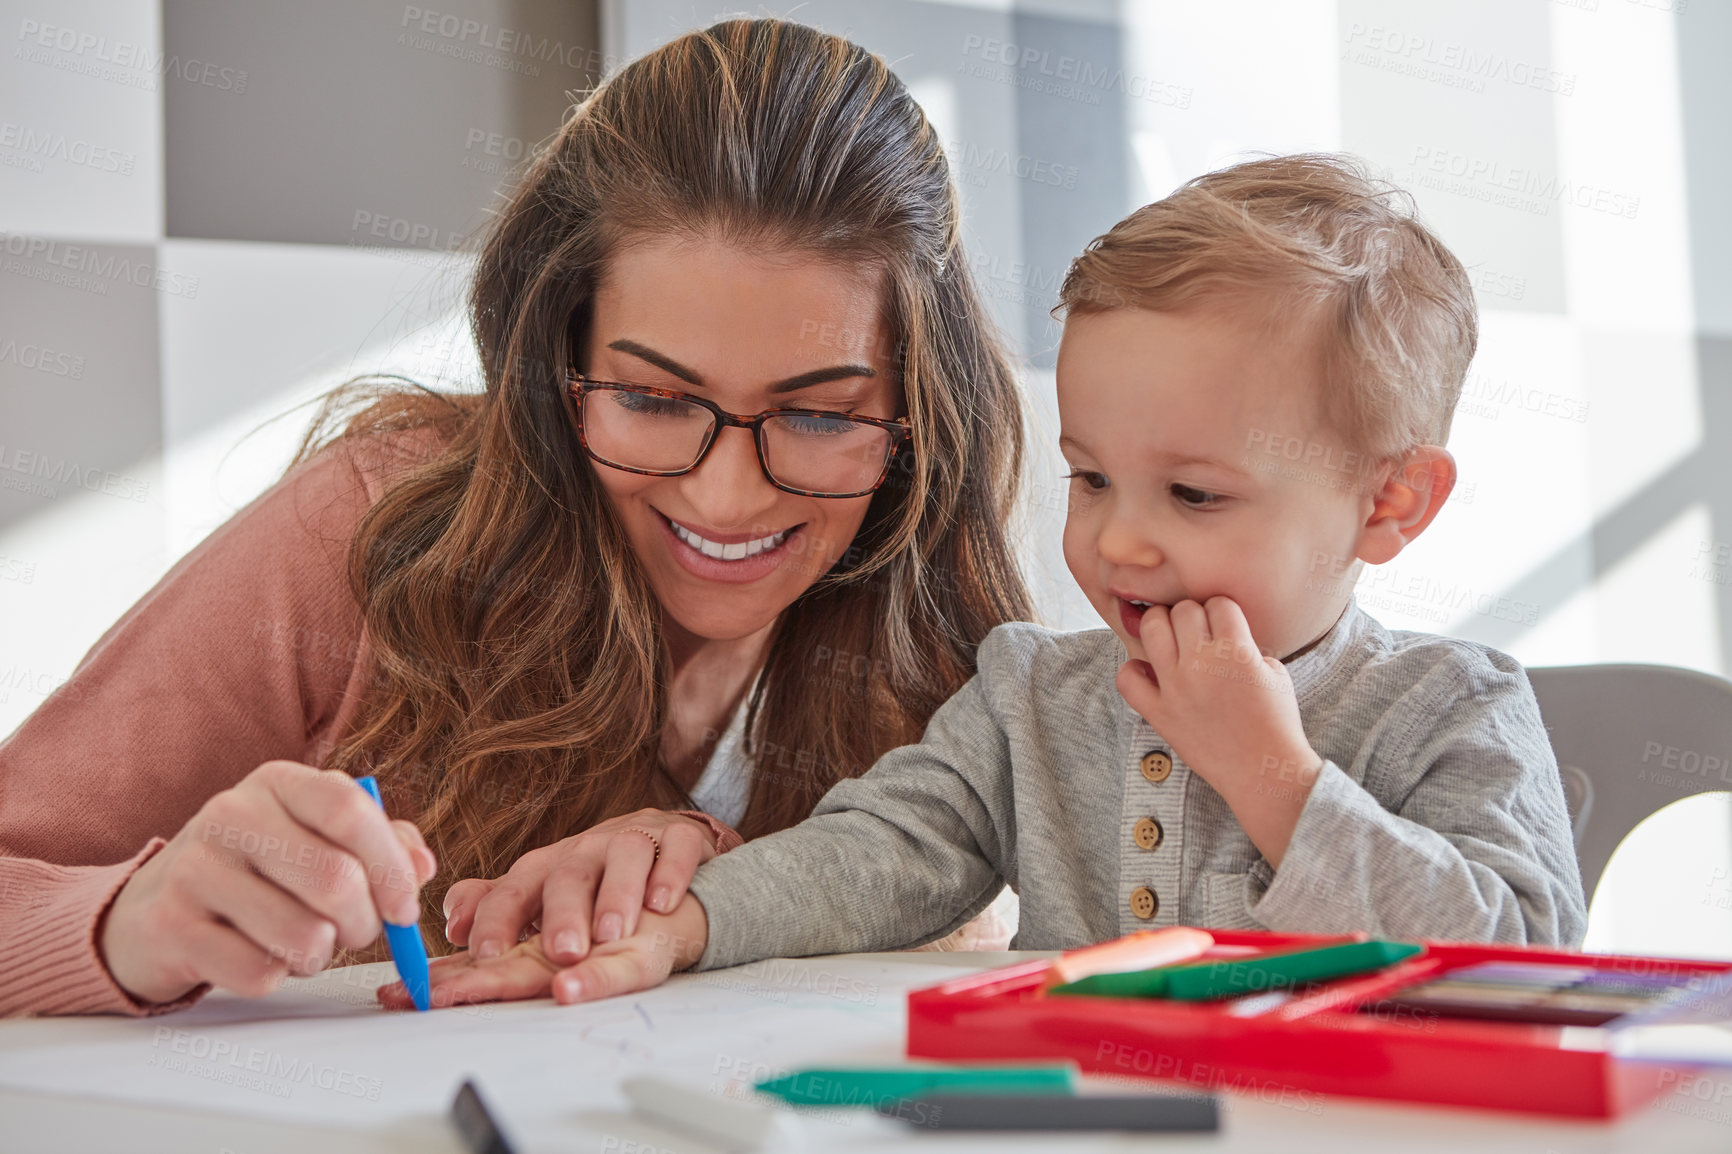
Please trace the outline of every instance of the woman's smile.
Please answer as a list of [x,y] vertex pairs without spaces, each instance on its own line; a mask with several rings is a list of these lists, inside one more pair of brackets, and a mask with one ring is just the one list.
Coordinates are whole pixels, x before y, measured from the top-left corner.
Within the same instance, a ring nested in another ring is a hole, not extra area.
[[796,538],[804,523],[766,534],[747,532],[724,533],[713,530],[701,530],[674,519],[657,509],[657,513],[665,528],[664,539],[674,559],[688,572],[700,579],[736,583],[756,581],[779,567],[800,542]]

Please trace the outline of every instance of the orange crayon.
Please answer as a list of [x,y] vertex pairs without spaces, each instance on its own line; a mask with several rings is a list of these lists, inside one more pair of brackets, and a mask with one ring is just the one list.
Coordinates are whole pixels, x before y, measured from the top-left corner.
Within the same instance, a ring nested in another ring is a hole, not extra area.
[[1137,971],[1191,960],[1199,957],[1214,945],[1214,937],[1206,931],[1189,927],[1178,926],[1157,930],[1142,930],[1112,941],[1068,951],[1051,965],[1044,982],[1047,988],[1099,974]]

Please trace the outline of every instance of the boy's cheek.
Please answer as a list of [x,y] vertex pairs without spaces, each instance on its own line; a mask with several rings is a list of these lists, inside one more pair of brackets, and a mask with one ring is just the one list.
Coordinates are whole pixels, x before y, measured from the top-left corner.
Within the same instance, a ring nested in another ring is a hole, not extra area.
[[1127,634],[1116,612],[1116,603],[1109,598],[1097,582],[1085,582],[1072,567],[1072,571],[1091,606],[1097,614],[1102,624],[1118,635],[1130,651],[1130,656],[1140,658],[1144,655],[1138,636]]
[[1081,525],[1077,514],[1072,513],[1067,519],[1062,539],[1062,549],[1067,567],[1073,579],[1094,604],[1104,593],[1100,588],[1098,572],[1098,559],[1092,546],[1092,539]]

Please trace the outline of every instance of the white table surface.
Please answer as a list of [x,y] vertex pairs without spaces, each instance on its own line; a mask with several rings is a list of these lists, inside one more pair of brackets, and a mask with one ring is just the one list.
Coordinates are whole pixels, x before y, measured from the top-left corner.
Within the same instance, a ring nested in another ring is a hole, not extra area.
[[[1223,1092],[1221,1130],[1213,1135],[935,1135],[886,1126],[887,1132],[807,1128],[807,1149],[939,1151],[1068,1150],[1279,1151],[1283,1154],[1414,1151],[1484,1154],[1568,1154],[1579,1151],[1667,1154],[1732,1150],[1732,1077],[1711,1075],[1618,1122],[1569,1121],[1474,1110],[1420,1107],[1331,1095],[1300,1108]],[[117,1100],[98,1060],[86,1086],[63,1072],[69,1046],[100,1057],[105,1047],[136,1050],[143,1039],[196,1011],[151,1019],[44,1019],[0,1021],[0,1150],[13,1154],[34,1151],[123,1151],[127,1154],[339,1154],[393,1151],[463,1154],[463,1147],[441,1112],[429,1109],[365,1126],[349,1126],[199,1108],[189,1079],[175,1086],[174,1103]],[[553,1130],[543,1118],[526,1147],[532,1151],[568,1150],[612,1154],[707,1154],[715,1148],[641,1121],[619,1108],[559,1110]],[[839,1054],[836,1064],[894,1060],[901,1048],[899,970],[918,975],[913,985],[930,984],[934,965],[962,974],[1044,954],[912,954],[851,955],[842,961],[883,966],[885,997],[877,1039]],[[334,971],[294,984],[274,998],[313,991],[365,1010],[356,994],[389,976],[386,966]],[[557,1016],[579,1009],[521,1005],[484,1023],[465,1022],[471,1055],[479,1052],[494,1026],[507,1043],[528,1024],[560,1026]],[[753,1041],[732,1028],[714,1041],[722,1052],[775,1063],[778,1042]],[[755,972],[757,998],[773,983],[826,960],[810,959]],[[61,1086],[24,1086],[59,1058]],[[802,1062],[823,1051],[823,1038],[801,1038],[798,1050]],[[271,998],[247,1004],[249,1024],[269,1017]],[[485,1055],[470,1062],[496,1106]],[[738,990],[722,971],[714,990]],[[617,1068],[622,1076],[632,1067],[624,1058]]]

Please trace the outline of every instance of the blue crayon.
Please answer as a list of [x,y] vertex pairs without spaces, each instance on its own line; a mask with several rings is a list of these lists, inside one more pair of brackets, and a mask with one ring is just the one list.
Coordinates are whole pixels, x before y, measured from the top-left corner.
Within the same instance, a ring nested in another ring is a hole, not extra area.
[[[385,921],[384,927],[390,952],[397,970],[414,1004],[420,1012],[430,1009],[430,988],[429,965],[425,947],[418,924],[398,926]],[[383,802],[374,777],[369,775],[355,779],[383,810]]]

